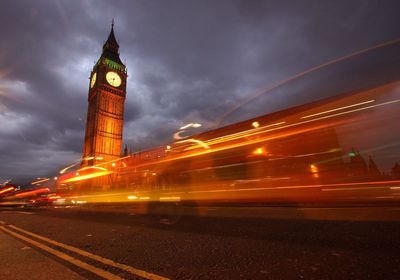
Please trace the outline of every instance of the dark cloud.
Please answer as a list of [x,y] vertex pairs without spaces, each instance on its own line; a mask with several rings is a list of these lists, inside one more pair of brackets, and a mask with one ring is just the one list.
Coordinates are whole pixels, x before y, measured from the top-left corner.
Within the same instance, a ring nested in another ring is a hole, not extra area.
[[[3,1],[0,13],[0,31],[2,35],[0,42],[0,178],[26,178],[50,174],[59,168],[79,158],[81,154],[87,106],[88,77],[95,60],[99,57],[102,45],[108,34],[112,17],[116,19],[116,32],[122,59],[126,61],[129,76],[126,106],[124,140],[136,150],[169,142],[174,131],[186,122],[197,121],[210,128],[216,119],[236,105],[245,97],[273,83],[330,60],[392,39],[400,37],[399,5],[397,0],[387,1],[254,1],[111,1]],[[393,46],[350,59],[309,75],[263,95],[226,118],[224,124],[347,91],[400,79],[400,46]]]

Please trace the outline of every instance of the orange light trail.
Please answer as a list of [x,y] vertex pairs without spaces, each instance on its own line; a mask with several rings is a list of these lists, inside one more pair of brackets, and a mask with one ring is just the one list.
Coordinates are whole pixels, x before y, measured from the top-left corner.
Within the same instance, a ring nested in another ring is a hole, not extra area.
[[[172,156],[169,158],[157,161],[159,163],[167,162],[203,155],[225,150],[236,148],[258,143],[263,141],[277,139],[285,137],[315,130],[328,127],[326,124],[320,124],[322,125],[312,127],[295,130],[284,133],[257,138],[251,140],[243,141],[238,143],[226,144],[220,147],[216,147],[208,149],[204,149],[194,152],[187,154]],[[154,162],[145,163],[136,165],[136,167],[141,167],[154,164]],[[282,127],[279,128],[279,129],[287,127],[291,127],[302,123],[298,123]],[[263,132],[267,132],[277,130],[277,128]],[[338,122],[330,125],[336,125],[340,123]],[[309,120],[305,122],[310,122]]]
[[97,172],[90,174],[82,175],[78,175],[75,177],[67,179],[61,182],[64,183],[75,182],[85,180],[102,176],[108,175],[113,173],[115,172],[109,171],[99,171],[101,172]]
[[51,180],[49,178],[45,178],[31,183],[33,185],[39,184],[40,183],[45,182]]
[[162,201],[180,201],[181,199],[181,197],[177,196],[171,196],[167,197],[160,197],[159,200]]
[[58,173],[63,174],[69,169],[73,167],[79,163],[81,161],[77,161],[79,162],[76,162],[68,166],[61,170],[60,171],[60,172]]
[[93,168],[97,168],[97,167],[106,165],[111,164],[115,162],[117,162],[125,159],[130,157],[132,156],[127,156],[123,157],[109,161],[100,163],[95,165],[91,166]]
[[107,171],[107,169],[102,167],[94,166],[86,166],[88,167],[84,167],[78,170],[79,171],[81,171],[89,169],[96,169],[104,171]]
[[67,170],[75,166],[81,162],[82,161],[86,161],[94,159],[99,160],[103,160],[103,157],[99,157],[90,156],[86,157],[81,160],[79,160],[66,167],[59,171],[60,174],[64,174]]
[[13,188],[15,187],[10,187],[5,189],[4,189],[0,191],[0,195],[1,194],[8,192],[15,189]]
[[[367,185],[385,185],[385,184],[389,185],[395,183],[400,183],[400,179],[395,181],[386,181],[370,182],[348,183],[326,184],[304,185],[289,186],[271,187],[248,188],[232,189],[205,190],[199,191],[191,191],[187,193],[209,193],[226,192],[230,192],[253,191],[273,190],[292,189],[299,189],[316,188],[329,187],[344,186]],[[395,188],[394,187],[384,186],[380,187],[372,187],[374,188],[378,188],[387,187],[391,189]],[[323,191],[327,190],[329,189],[323,189],[325,190]],[[344,189],[348,189],[346,188],[341,188]]]
[[[250,130],[230,135],[223,137],[213,139],[209,141],[206,141],[207,144],[214,144],[220,142],[225,142],[228,140],[233,140],[246,136],[246,137],[253,136],[263,133],[267,132],[271,132],[280,129],[292,127],[312,122],[319,120],[335,117],[360,111],[377,107],[391,104],[395,103],[400,102],[400,99],[396,99],[398,100],[394,100],[370,106],[368,106],[356,109],[338,113],[309,120],[298,122],[296,123],[278,127],[267,130],[263,130],[263,128],[278,125],[285,123],[286,122],[282,122],[275,124],[271,125],[262,127],[258,129]],[[250,131],[255,131],[257,132],[252,132],[247,134],[243,134]],[[215,139],[221,139],[221,141],[215,141]],[[236,137],[231,137],[234,136]]]
[[274,130],[276,129],[266,130],[264,128],[268,128],[281,125],[286,123],[286,121],[282,121],[282,122],[275,123],[252,129],[243,131],[225,136],[215,138],[205,142],[209,145],[225,142],[228,140],[233,139],[231,140],[237,139],[241,137],[258,134],[254,132],[259,132],[261,133]]
[[14,195],[17,197],[22,197],[31,195],[36,194],[42,193],[44,192],[48,192],[50,191],[49,188],[41,188],[43,189],[39,189],[31,191],[21,193]]
[[[175,143],[194,143],[206,149],[209,149],[210,148],[209,145],[204,142],[200,140],[194,139],[191,138],[191,139],[182,140]],[[186,150],[190,148],[189,146],[188,148],[184,149]]]

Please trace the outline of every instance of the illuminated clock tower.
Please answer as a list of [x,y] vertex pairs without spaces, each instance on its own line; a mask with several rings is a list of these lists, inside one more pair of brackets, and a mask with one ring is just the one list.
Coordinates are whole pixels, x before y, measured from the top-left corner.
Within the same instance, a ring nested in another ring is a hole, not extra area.
[[83,150],[82,167],[116,159],[121,156],[124,112],[124,105],[126,94],[126,89],[127,71],[119,56],[119,46],[116,40],[113,28],[115,23],[112,23],[111,31],[107,40],[104,44],[101,56],[94,66],[90,76],[86,130]]

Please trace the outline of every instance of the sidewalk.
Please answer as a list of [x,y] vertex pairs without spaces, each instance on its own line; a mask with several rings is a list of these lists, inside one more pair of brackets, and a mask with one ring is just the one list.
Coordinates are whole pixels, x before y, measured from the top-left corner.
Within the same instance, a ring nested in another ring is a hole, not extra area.
[[78,274],[54,260],[44,255],[32,248],[17,240],[0,230],[0,279],[17,280],[24,280],[29,279],[34,280],[39,279],[67,279],[76,280],[85,279]]

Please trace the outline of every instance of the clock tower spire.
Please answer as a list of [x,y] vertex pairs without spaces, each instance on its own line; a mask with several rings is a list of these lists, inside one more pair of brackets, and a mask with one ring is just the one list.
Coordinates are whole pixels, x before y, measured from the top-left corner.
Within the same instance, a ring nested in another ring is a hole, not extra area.
[[82,162],[81,167],[89,166],[116,159],[121,156],[124,112],[124,106],[126,91],[127,71],[119,56],[119,46],[114,33],[114,20],[113,20],[108,38],[103,46],[101,55],[91,71],[89,86],[87,119]]

